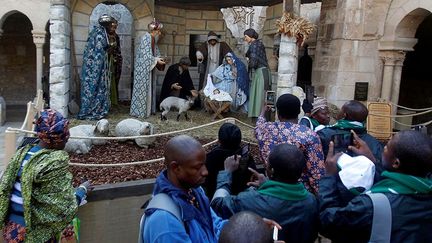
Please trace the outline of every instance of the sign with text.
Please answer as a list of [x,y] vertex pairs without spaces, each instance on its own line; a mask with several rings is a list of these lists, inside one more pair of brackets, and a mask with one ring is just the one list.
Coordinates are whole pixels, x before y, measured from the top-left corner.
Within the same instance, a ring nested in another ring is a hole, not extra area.
[[369,134],[379,139],[389,139],[392,134],[392,127],[391,114],[392,108],[390,103],[380,102],[368,102],[368,106],[369,114],[367,120],[367,130]]
[[367,101],[368,97],[368,87],[369,83],[367,82],[357,82],[355,83],[354,100],[361,101]]

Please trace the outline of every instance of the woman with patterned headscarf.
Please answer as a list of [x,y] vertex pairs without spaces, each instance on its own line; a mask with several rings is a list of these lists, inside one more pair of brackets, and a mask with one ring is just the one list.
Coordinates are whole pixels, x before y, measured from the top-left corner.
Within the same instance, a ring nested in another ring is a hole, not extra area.
[[72,176],[68,169],[69,155],[63,149],[69,137],[68,121],[59,112],[49,109],[42,111],[36,122],[35,130],[39,139],[39,143],[28,145],[18,150],[8,165],[0,184],[0,224],[5,242],[46,242],[57,237],[62,230],[74,219],[79,204],[85,196],[87,189],[86,184],[81,186],[74,192],[72,185]]

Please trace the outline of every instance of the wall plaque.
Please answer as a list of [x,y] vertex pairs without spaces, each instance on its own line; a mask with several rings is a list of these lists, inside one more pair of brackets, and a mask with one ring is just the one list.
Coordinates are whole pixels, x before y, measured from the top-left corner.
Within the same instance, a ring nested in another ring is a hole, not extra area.
[[368,97],[368,82],[357,82],[355,83],[354,100],[361,101],[367,101]]
[[368,102],[368,106],[369,114],[367,120],[367,130],[369,134],[379,139],[389,139],[392,135],[392,123],[390,115],[391,115],[392,108],[390,103],[378,102]]

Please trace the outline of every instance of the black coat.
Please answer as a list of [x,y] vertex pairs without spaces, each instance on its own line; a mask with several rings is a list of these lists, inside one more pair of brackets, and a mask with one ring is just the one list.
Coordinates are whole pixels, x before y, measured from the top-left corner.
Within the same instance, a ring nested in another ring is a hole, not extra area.
[[[336,176],[321,177],[319,198],[320,200],[320,216],[321,226],[320,233],[329,238],[334,242],[367,242],[370,238],[373,215],[373,207],[370,198],[366,195],[360,195],[353,198],[348,204],[344,203],[340,196],[350,192],[342,192],[343,188],[337,186],[337,180]],[[432,242],[432,195],[400,195],[388,193],[384,193],[388,198],[390,202],[392,211],[392,220],[391,243],[401,242],[406,243],[421,243]]]
[[[241,148],[239,147],[235,149],[225,149],[220,146],[217,146],[211,151],[206,155],[206,166],[208,171],[208,175],[205,182],[203,186],[209,199],[211,200],[216,190],[217,176],[220,171],[224,170],[224,162],[226,158],[235,154],[240,154]],[[247,182],[249,182],[252,174],[247,168],[248,167],[256,170],[256,166],[253,158],[249,153],[247,158],[242,158],[239,168],[233,174],[232,178],[232,182],[231,193],[235,195],[247,189]]]
[[[229,218],[234,214],[246,210],[251,211],[265,218],[271,219],[277,222],[283,227],[279,232],[278,239],[287,242],[299,243],[314,242],[318,234],[319,220],[318,204],[317,200],[313,194],[309,193],[306,199],[298,201],[280,199],[276,197],[260,193],[254,189],[249,189],[244,192],[239,193],[236,197],[232,195],[223,197],[214,198],[211,203],[211,206],[218,215],[225,219]],[[227,178],[226,173],[220,173],[218,177],[218,189],[222,188],[229,191],[229,178]]]
[[[377,160],[381,160],[381,158],[383,150],[384,145],[375,138],[367,133],[365,129],[352,129],[353,130],[354,130],[359,137],[366,142],[366,143],[371,150],[374,156]],[[326,157],[328,152],[329,146],[329,144],[331,140],[332,135],[336,134],[337,133],[344,132],[349,133],[351,129],[347,129],[347,130],[340,129],[333,127],[327,127],[317,132],[318,136],[320,137],[323,149],[324,156]],[[354,154],[347,153],[350,154],[348,155],[354,156]]]
[[182,88],[179,93],[178,97],[183,99],[187,99],[187,96],[191,96],[191,92],[190,91],[195,89],[190,75],[189,70],[184,70],[181,74],[180,71],[180,66],[178,63],[170,66],[167,71],[164,78],[163,84],[161,89],[161,93],[159,99],[159,103],[163,101],[166,97],[173,96],[173,91],[175,91],[171,89],[171,87],[174,83],[179,83],[179,85],[183,87]]

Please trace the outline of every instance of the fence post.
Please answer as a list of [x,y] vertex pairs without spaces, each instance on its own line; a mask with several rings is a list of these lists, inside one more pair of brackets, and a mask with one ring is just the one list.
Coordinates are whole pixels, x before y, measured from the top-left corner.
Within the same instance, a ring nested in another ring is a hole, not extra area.
[[17,133],[14,131],[9,130],[9,128],[7,128],[7,130],[5,132],[5,150],[4,161],[3,165],[5,169],[6,168],[10,160],[14,154],[16,150]]

